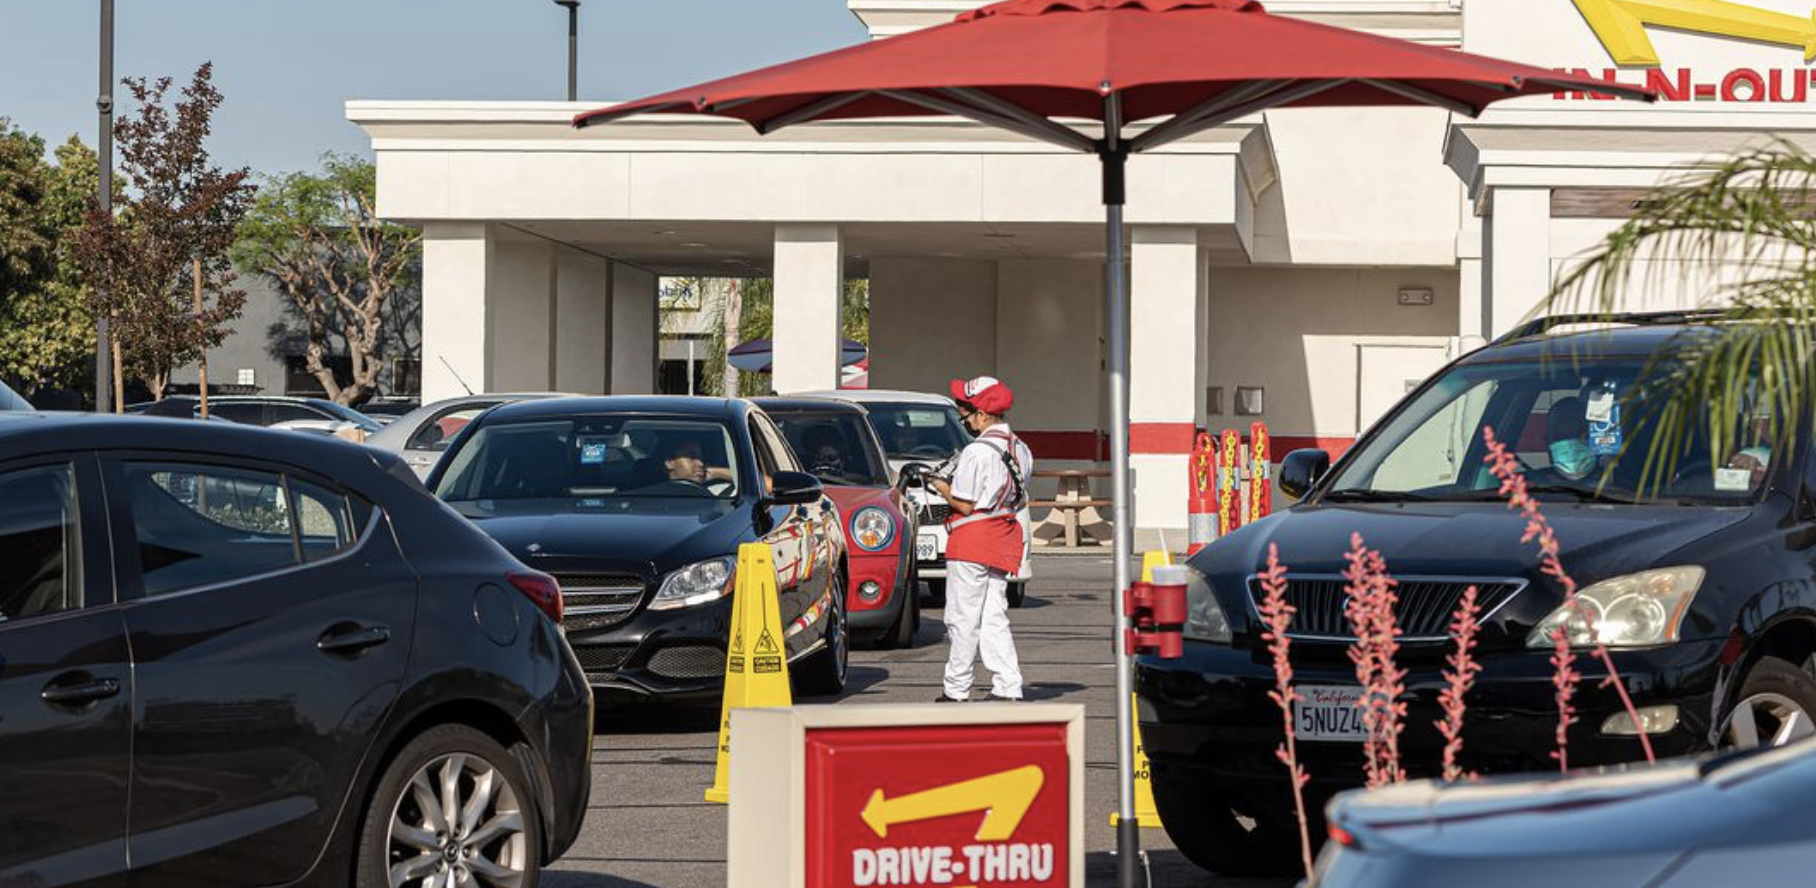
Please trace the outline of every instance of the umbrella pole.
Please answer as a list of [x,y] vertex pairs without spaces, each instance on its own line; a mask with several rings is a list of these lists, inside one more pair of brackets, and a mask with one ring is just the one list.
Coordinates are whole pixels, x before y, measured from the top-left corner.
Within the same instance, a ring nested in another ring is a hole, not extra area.
[[1129,465],[1129,312],[1123,263],[1124,235],[1125,172],[1128,150],[1120,135],[1121,121],[1119,97],[1112,92],[1105,100],[1105,138],[1099,148],[1103,179],[1103,196],[1106,213],[1106,240],[1109,414],[1112,478],[1114,591],[1111,598],[1115,624],[1113,640],[1116,668],[1116,734],[1118,773],[1117,888],[1136,888],[1139,856],[1139,826],[1135,812],[1133,760],[1132,664],[1123,640],[1129,625],[1122,608],[1122,595],[1131,584],[1130,563],[1132,541]]

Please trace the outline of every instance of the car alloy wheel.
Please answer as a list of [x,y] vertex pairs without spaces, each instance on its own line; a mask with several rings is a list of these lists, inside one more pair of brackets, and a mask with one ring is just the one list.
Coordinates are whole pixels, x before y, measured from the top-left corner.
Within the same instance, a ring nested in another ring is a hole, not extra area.
[[505,776],[486,760],[466,753],[451,753],[437,757],[416,770],[395,806],[389,830],[389,882],[392,888],[478,885],[511,888],[527,884],[531,848],[519,797]]
[[1811,715],[1794,701],[1784,695],[1769,692],[1756,694],[1740,701],[1730,715],[1724,737],[1727,747],[1742,749],[1764,745],[1776,747],[1816,734],[1816,722],[1812,722]]

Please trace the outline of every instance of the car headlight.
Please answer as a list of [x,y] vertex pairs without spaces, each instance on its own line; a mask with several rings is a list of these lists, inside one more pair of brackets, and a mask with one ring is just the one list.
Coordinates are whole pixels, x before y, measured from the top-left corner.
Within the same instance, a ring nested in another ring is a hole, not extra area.
[[1187,585],[1188,620],[1183,634],[1188,638],[1197,641],[1220,643],[1231,643],[1232,635],[1228,620],[1213,590],[1205,576],[1196,569],[1188,568],[1189,579]]
[[736,562],[735,558],[725,557],[696,563],[669,573],[649,606],[653,610],[676,609],[710,602],[726,596],[732,591]]
[[852,520],[852,538],[862,550],[873,552],[879,551],[886,547],[895,537],[895,522],[883,507],[870,506],[859,510]]
[[1526,641],[1529,648],[1548,648],[1554,646],[1553,633],[1561,627],[1572,646],[1588,646],[1598,642],[1609,647],[1638,647],[1679,641],[1682,621],[1707,572],[1700,566],[1684,566],[1640,572],[1595,583],[1578,591],[1576,606],[1562,605],[1534,628]]

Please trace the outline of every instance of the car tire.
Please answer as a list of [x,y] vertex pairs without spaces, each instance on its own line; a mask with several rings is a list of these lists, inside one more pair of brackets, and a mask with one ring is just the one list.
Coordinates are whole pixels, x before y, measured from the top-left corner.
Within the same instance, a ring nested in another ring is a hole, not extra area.
[[1152,787],[1157,812],[1167,834],[1181,853],[1196,866],[1214,874],[1238,877],[1272,877],[1299,874],[1301,865],[1296,835],[1278,834],[1258,821],[1254,829],[1245,828],[1215,790],[1201,782],[1156,775]]
[[936,608],[944,608],[946,600],[946,585],[944,579],[935,579],[926,581],[927,591],[927,605]]
[[1768,656],[1760,658],[1748,673],[1736,698],[1736,703],[1725,719],[1720,734],[1722,747],[1738,749],[1764,745],[1778,746],[1816,733],[1816,681],[1808,672],[1782,659]]
[[1008,608],[1019,609],[1023,607],[1026,597],[1027,581],[1010,581],[1007,586],[1006,595]]
[[[539,879],[543,845],[543,828],[532,785],[518,760],[487,734],[465,725],[441,725],[423,732],[401,749],[384,771],[370,795],[361,828],[355,874],[355,888],[383,888],[415,882],[451,867],[468,869],[469,877],[457,884],[483,882],[476,870],[489,867],[513,875],[520,888],[534,888]],[[484,793],[491,797],[469,816],[464,810]],[[475,842],[471,837],[488,829],[496,832]],[[443,788],[451,777],[454,789],[451,798]],[[426,796],[416,785],[420,779],[429,790]],[[450,808],[455,822],[447,823]]]
[[[902,596],[898,615],[885,635],[880,646],[885,649],[912,649],[918,631],[919,619],[918,595],[911,593]],[[906,588],[913,590],[913,584],[909,584]]]
[[[851,642],[844,607],[836,595],[832,597],[833,624],[828,633],[825,647],[803,660],[799,671],[795,673],[794,688],[802,696],[830,696],[842,693],[848,676]],[[843,576],[834,576],[832,588],[841,591],[846,588]]]

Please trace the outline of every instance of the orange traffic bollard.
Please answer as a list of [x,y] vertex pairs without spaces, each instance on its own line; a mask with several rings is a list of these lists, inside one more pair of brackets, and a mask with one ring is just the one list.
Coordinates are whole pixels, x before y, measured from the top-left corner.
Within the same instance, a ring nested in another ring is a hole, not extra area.
[[1221,442],[1221,451],[1218,466],[1218,527],[1219,537],[1226,536],[1243,524],[1239,489],[1241,468],[1243,463],[1241,438],[1234,429],[1223,431]]
[[1218,537],[1218,520],[1216,440],[1209,432],[1199,432],[1194,451],[1190,459],[1188,517],[1188,556],[1195,554]]
[[1271,515],[1271,495],[1270,444],[1268,432],[1265,424],[1258,421],[1251,425],[1250,445],[1249,504],[1245,524],[1254,522]]

